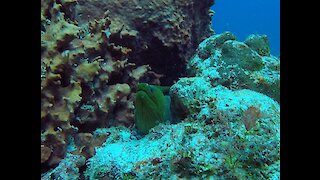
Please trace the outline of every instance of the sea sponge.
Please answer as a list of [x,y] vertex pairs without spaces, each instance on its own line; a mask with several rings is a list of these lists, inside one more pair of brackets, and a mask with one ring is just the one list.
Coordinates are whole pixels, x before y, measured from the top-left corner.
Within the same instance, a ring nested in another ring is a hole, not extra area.
[[139,83],[137,89],[137,91],[135,103],[135,119],[136,125],[139,131],[143,133],[148,133],[148,131],[159,123],[164,121],[165,111],[165,98],[163,93],[160,89],[155,86],[146,84],[147,83]]

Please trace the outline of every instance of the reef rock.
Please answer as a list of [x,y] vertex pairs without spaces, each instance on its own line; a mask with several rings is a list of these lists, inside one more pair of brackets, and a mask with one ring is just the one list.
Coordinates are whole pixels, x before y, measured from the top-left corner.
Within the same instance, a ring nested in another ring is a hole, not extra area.
[[83,166],[85,163],[85,157],[78,155],[74,155],[67,153],[65,159],[62,160],[57,167],[43,174],[42,175],[41,180],[58,179],[63,179],[76,180],[80,179],[80,177],[79,168]]
[[155,72],[167,75],[162,80],[162,84],[170,84],[184,73],[185,62],[194,54],[196,48],[201,41],[210,36],[214,32],[211,28],[211,17],[213,14],[209,9],[214,4],[214,0],[203,0],[201,1],[195,0],[120,0],[114,1],[104,0],[79,0],[74,11],[74,19],[81,25],[85,24],[89,21],[102,18],[106,12],[111,21],[110,30],[110,42],[128,46],[132,51],[129,56],[129,61],[138,65],[149,64]]
[[232,115],[232,118],[239,118],[248,108],[253,107],[260,110],[259,116],[263,114],[268,117],[275,117],[279,115],[279,104],[267,96],[263,94],[247,89],[231,90],[221,85],[214,86],[202,77],[195,77],[191,78],[182,78],[170,88],[171,106],[172,110],[175,114],[176,118],[184,119],[185,118],[195,118],[198,120],[204,120],[217,119],[221,115],[225,116]]
[[151,129],[146,136],[139,138],[134,131],[124,128],[112,128],[103,130],[109,132],[110,136],[102,146],[96,149],[96,154],[87,161],[87,168],[84,174],[89,179],[201,179],[206,178],[221,179],[279,179],[280,171],[280,111],[279,104],[268,96],[249,90],[240,90],[232,91],[220,85],[213,87],[201,77],[181,79],[170,89],[173,101],[190,113],[182,121],[176,124],[161,124]]
[[251,35],[243,42],[237,41],[235,36],[230,32],[225,32],[225,33],[213,35],[200,43],[195,54],[188,63],[187,69],[190,76],[203,77],[214,86],[221,85],[233,90],[242,89],[250,89],[264,94],[280,102],[280,59],[274,56],[270,55],[270,50],[267,38],[265,35]]

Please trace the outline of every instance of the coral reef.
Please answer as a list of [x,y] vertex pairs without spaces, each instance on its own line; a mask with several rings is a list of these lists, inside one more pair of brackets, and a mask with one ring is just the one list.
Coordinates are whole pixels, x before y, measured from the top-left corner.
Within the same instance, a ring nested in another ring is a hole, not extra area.
[[[108,138],[106,142],[99,148],[94,156],[88,160],[85,175],[88,179],[170,179],[188,178],[249,179],[279,179],[280,143],[280,111],[279,104],[267,96],[250,90],[230,90],[220,85],[215,87],[201,77],[180,79],[171,89],[172,99],[189,111],[182,122],[175,124],[160,124],[150,130],[149,134],[140,139],[136,136],[134,131],[124,128],[109,128],[113,138]],[[194,105],[199,103],[199,109],[195,110]]]
[[151,70],[150,65],[144,65],[138,66],[134,63],[128,62],[128,55],[132,49],[123,45],[110,42],[110,38],[113,34],[110,30],[111,21],[106,13],[104,17],[98,19],[94,19],[84,26],[79,26],[77,22],[73,20],[72,14],[76,1],[64,1],[48,0],[41,2],[41,97],[41,163],[46,166],[53,167],[57,165],[65,156],[70,137],[75,137],[79,135],[78,133],[90,133],[98,127],[103,127],[119,125],[132,126],[134,122],[134,108],[133,103],[135,94],[132,90],[140,80],[144,78],[151,82],[159,82],[159,76]]
[[124,44],[132,50],[128,58],[130,62],[134,62],[138,65],[149,64],[155,72],[167,75],[162,80],[162,84],[171,85],[173,80],[177,80],[184,72],[185,63],[194,53],[196,48],[200,42],[212,34],[211,23],[211,17],[213,13],[209,11],[210,7],[214,4],[214,0],[204,0],[200,1],[194,0],[138,0],[103,1],[91,0],[78,0],[75,10],[75,18],[79,25],[83,25],[95,18],[99,19],[104,16],[104,12],[108,11],[111,22],[110,29],[110,42],[116,42],[124,46]]
[[73,155],[68,153],[65,158],[65,159],[62,160],[56,168],[51,170],[47,172],[42,175],[41,180],[56,179],[65,179],[76,180],[80,179],[81,176],[79,172],[79,168],[85,164],[85,157],[77,155]]
[[279,179],[280,154],[280,59],[271,55],[267,37],[263,35],[251,35],[242,43],[230,32],[213,35],[209,7],[215,3],[211,0],[198,1],[194,0],[121,0],[117,1],[77,0],[41,0],[41,179],[211,179]]
[[210,81],[213,86],[222,85],[232,90],[243,89],[250,89],[267,95],[280,102],[280,59],[270,55],[270,50],[267,38],[265,35],[251,35],[243,42],[236,41],[236,37],[230,32],[223,32],[225,33],[213,35],[201,42],[195,54],[188,63],[187,69],[190,76],[205,77],[207,81]]
[[231,90],[221,85],[214,86],[202,77],[195,77],[191,78],[182,78],[170,88],[170,94],[173,112],[185,112],[175,115],[180,119],[190,118],[199,120],[218,119],[222,116],[226,116],[233,115],[227,118],[239,118],[243,115],[253,117],[247,111],[248,108],[258,112],[251,112],[257,116],[255,117],[266,116],[262,114],[269,114],[270,118],[278,116],[279,104],[270,100],[268,97],[260,93],[247,89],[235,90]]

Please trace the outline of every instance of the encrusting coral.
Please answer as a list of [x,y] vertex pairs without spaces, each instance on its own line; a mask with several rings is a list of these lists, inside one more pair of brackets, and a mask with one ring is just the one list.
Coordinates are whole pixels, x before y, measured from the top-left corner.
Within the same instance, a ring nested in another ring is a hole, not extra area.
[[270,54],[270,50],[267,38],[265,35],[251,35],[243,42],[237,41],[235,36],[230,32],[225,32],[223,33],[213,35],[200,43],[196,52],[189,62],[188,61],[187,69],[189,76],[204,77],[214,85],[222,85],[230,89],[236,90],[237,89],[250,89],[267,95],[280,102],[280,59]]

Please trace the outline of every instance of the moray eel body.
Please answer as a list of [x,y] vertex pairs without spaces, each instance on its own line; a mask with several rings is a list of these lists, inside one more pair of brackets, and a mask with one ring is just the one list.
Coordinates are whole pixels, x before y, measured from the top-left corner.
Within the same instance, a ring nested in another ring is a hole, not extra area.
[[164,87],[157,86],[151,85],[144,83],[139,83],[137,87],[137,90],[135,104],[135,122],[137,127],[139,131],[145,134],[149,132],[149,130],[161,122],[164,122],[168,113],[166,113],[166,103],[166,99],[164,95],[163,91],[168,91],[168,88]]

